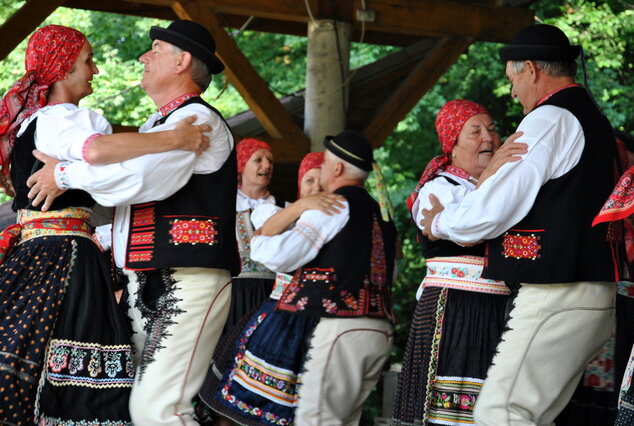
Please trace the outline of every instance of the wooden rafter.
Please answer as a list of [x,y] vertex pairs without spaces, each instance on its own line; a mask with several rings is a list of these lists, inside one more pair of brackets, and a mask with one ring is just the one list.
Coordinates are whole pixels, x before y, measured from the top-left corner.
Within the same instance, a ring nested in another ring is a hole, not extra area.
[[[374,11],[376,18],[374,22],[367,22],[365,26],[367,31],[391,34],[398,34],[423,37],[427,36],[438,37],[460,35],[486,41],[508,41],[521,28],[533,23],[533,12],[527,8],[504,7],[489,3],[465,3],[458,1],[446,0],[372,0],[366,2],[368,8]],[[249,16],[280,21],[306,23],[310,19],[303,0],[197,0],[189,2],[209,7],[217,14],[224,14],[248,17]],[[355,19],[356,11],[362,8],[362,0],[349,1],[351,10],[344,13],[339,6],[332,10],[345,17],[351,16],[354,29],[358,30],[362,24]],[[136,3],[167,7],[171,6],[173,0],[135,0]],[[309,0],[308,3],[312,11],[323,11],[322,0]],[[75,0],[70,4],[90,4],[93,0]]]
[[63,4],[65,0],[29,0],[0,27],[0,38],[3,42],[0,45],[0,60],[3,60],[13,49],[42,23],[55,9]]
[[437,44],[417,66],[383,105],[377,111],[374,118],[363,132],[370,141],[374,147],[379,147],[396,126],[415,105],[420,99],[439,79],[473,41],[471,38],[454,36],[441,39]]
[[[65,7],[103,12],[122,14],[133,16],[155,18],[169,20],[178,19],[172,8],[162,5],[137,3],[123,0],[94,1],[80,0],[66,0]],[[277,20],[257,17],[248,24],[249,30],[280,34],[286,34],[300,36],[307,36],[307,22]],[[407,46],[416,42],[421,37],[404,34],[395,34],[366,30],[363,34],[363,41],[366,43],[393,46]],[[241,28],[249,17],[242,15],[223,13],[217,17],[226,28]],[[359,41],[361,36],[361,27],[352,27],[351,37],[353,41]]]
[[[501,42],[510,40],[518,30],[533,23],[534,15],[532,11],[528,9],[509,7],[500,7],[488,4],[467,4],[455,1],[430,0],[426,1],[414,0],[373,0],[369,3],[376,16],[375,22],[367,23],[367,29],[388,32],[414,35],[439,37],[456,35],[474,38],[480,40]],[[362,0],[356,0],[358,8]]]
[[310,142],[301,129],[271,91],[265,81],[261,78],[230,36],[226,32],[217,18],[208,7],[197,4],[175,2],[172,7],[179,18],[195,20],[208,28],[214,37],[217,45],[217,54],[226,65],[226,71],[229,81],[234,85],[273,140],[273,146],[277,161],[287,162],[296,161],[309,151]]

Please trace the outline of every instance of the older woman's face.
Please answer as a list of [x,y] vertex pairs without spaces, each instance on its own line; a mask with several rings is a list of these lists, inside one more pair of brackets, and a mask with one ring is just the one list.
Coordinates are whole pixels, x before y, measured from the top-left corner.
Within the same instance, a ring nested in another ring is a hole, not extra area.
[[273,173],[273,155],[271,151],[267,149],[259,149],[253,153],[246,163],[241,176],[241,186],[260,187],[268,187]]
[[500,147],[500,138],[497,132],[495,124],[490,116],[486,114],[479,114],[470,118],[464,125],[458,137],[457,142],[452,151],[452,165],[462,168],[475,178],[478,178],[484,169],[489,163],[494,153]]
[[321,168],[313,168],[306,172],[302,178],[300,185],[300,198],[318,193],[322,191],[322,186],[321,188],[320,182]]

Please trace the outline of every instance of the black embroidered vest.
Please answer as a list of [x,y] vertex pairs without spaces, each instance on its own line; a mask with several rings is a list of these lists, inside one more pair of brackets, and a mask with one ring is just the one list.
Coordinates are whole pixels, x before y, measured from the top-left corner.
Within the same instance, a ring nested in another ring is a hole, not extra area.
[[334,191],[346,198],[350,207],[350,216],[346,225],[333,239],[323,246],[316,258],[298,270],[276,305],[276,309],[320,317],[357,317],[364,316],[394,320],[391,299],[391,291],[395,254],[396,230],[392,222],[384,222],[381,217],[380,208],[363,187],[347,186]]
[[[235,211],[237,187],[237,160],[234,146],[230,155],[221,168],[215,172],[207,174],[193,174],[187,184],[177,192],[165,200],[133,205],[131,206],[130,225],[126,257],[126,269],[143,270],[171,267],[198,267],[228,269],[234,276],[239,272],[240,266],[235,235]],[[194,103],[203,104],[222,117],[218,111],[197,96],[183,103],[179,108]]]
[[531,209],[525,218],[500,236],[490,241],[487,250],[487,262],[482,277],[513,282],[542,284],[553,283],[567,283],[585,281],[615,281],[615,275],[610,248],[606,240],[607,224],[591,227],[591,223],[615,185],[614,171],[616,155],[616,146],[610,123],[596,106],[585,89],[581,87],[571,87],[556,93],[541,105],[554,105],[570,111],[578,120],[582,126],[585,142],[579,163],[563,176],[548,181],[541,188]]
[[[30,205],[30,201],[27,197],[29,190],[26,184],[28,177],[33,173],[42,168],[43,164],[35,159],[31,152],[36,149],[34,138],[37,124],[37,118],[34,118],[23,134],[16,139],[12,153],[11,172],[11,176],[16,195],[12,204],[12,208],[15,212],[20,209],[26,209],[40,211],[42,205],[35,207]],[[67,190],[54,200],[49,210],[58,210],[70,207],[86,207],[90,208],[96,203],[87,192],[80,190]]]
[[[422,249],[423,257],[427,259],[436,257],[459,256],[477,256],[482,257],[485,253],[485,243],[481,243],[470,247],[461,246],[449,240],[441,240],[433,241],[423,235],[419,228],[415,224],[417,232],[417,239]],[[434,179],[444,179],[453,185],[457,186],[459,183],[444,175],[435,177]]]

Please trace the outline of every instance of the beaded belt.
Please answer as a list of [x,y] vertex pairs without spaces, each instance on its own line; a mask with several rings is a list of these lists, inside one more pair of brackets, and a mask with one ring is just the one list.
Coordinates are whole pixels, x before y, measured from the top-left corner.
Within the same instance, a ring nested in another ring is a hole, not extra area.
[[439,257],[426,259],[427,273],[421,285],[424,287],[440,287],[457,289],[485,293],[505,295],[510,294],[510,291],[503,281],[494,280],[482,278],[481,275],[484,265],[484,258],[475,256],[457,256],[455,257]]

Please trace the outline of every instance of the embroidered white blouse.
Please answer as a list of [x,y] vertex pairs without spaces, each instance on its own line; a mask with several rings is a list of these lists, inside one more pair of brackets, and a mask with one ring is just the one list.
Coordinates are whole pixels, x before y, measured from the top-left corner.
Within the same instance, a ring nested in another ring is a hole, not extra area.
[[92,136],[96,134],[112,134],[112,128],[109,122],[100,114],[92,110],[79,107],[73,104],[65,103],[46,106],[40,109],[25,120],[16,135],[21,136],[33,120],[37,118],[37,124],[34,139],[36,148],[46,154],[65,161],[83,160],[83,153],[84,143]]
[[517,130],[525,133],[516,141],[528,144],[528,153],[523,156],[522,160],[504,165],[477,189],[466,194],[461,203],[449,203],[441,213],[436,216],[432,225],[432,233],[437,237],[464,244],[495,238],[517,223],[528,214],[542,185],[551,179],[557,178],[568,172],[579,162],[584,146],[584,135],[581,125],[574,115],[565,109],[550,105],[546,105],[538,108],[528,114],[522,121]]

